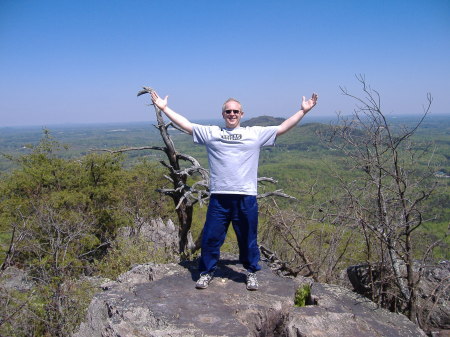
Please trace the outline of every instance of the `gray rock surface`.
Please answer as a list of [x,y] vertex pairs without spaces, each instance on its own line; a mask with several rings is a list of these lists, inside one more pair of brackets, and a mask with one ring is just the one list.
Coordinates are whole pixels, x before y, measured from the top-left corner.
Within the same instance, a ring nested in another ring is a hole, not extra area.
[[442,261],[439,265],[433,266],[428,266],[424,268],[423,275],[418,286],[418,290],[419,302],[422,308],[425,308],[423,315],[429,316],[428,322],[432,328],[444,329],[448,331],[448,336],[450,336],[450,261]]
[[178,244],[179,240],[178,229],[170,218],[165,220],[157,218],[147,221],[141,218],[137,218],[133,227],[124,227],[120,229],[118,235],[127,238],[125,237],[137,236],[153,244],[155,248],[163,248],[166,254],[170,254],[171,258],[175,256],[178,249]]
[[15,290],[16,291],[25,291],[29,290],[33,288],[34,284],[28,274],[24,270],[17,268],[13,266],[10,266],[3,271],[0,276],[0,287],[6,290],[11,291]]
[[291,279],[278,277],[265,265],[258,275],[261,290],[252,292],[245,290],[245,276],[241,266],[235,260],[227,259],[220,262],[216,275],[209,287],[204,290],[198,290],[194,287],[198,274],[196,263],[169,264],[163,265],[149,264],[137,266],[127,273],[120,276],[118,280],[103,285],[104,291],[96,295],[91,304],[85,321],[74,336],[79,337],[145,336],[149,337],[228,336],[296,336],[300,337],[317,336],[362,336],[367,337],[378,336],[426,336],[423,332],[405,317],[376,307],[374,303],[361,296],[341,287],[316,283],[312,283],[312,297],[317,304],[303,307],[294,307],[294,296],[299,285],[310,281],[303,278]]
[[[443,261],[436,265],[430,265],[422,266],[417,262],[414,266],[414,271],[418,276],[421,272],[420,280],[417,286],[418,304],[418,316],[422,325],[430,332],[438,332],[450,330],[450,261]],[[369,269],[366,264],[362,264],[349,267],[347,271],[348,276],[356,292],[369,297],[371,292]],[[375,281],[379,281],[379,271],[373,267],[373,277]],[[386,290],[391,294],[401,297],[396,288]],[[445,336],[444,332],[440,335]],[[404,275],[406,278],[406,270]]]

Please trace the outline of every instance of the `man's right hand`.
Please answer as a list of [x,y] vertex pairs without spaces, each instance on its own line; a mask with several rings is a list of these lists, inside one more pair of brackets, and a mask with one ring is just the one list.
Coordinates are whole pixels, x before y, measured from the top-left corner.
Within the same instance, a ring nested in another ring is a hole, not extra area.
[[164,111],[168,104],[167,103],[168,97],[167,95],[164,99],[160,98],[158,94],[154,91],[151,92],[151,97],[152,101],[160,110]]
[[187,119],[181,115],[177,113],[168,107],[167,101],[169,96],[167,96],[163,99],[159,97],[159,96],[155,91],[151,91],[151,98],[154,105],[160,109],[171,121],[177,125],[182,129],[191,135],[193,132],[193,127],[191,122]]

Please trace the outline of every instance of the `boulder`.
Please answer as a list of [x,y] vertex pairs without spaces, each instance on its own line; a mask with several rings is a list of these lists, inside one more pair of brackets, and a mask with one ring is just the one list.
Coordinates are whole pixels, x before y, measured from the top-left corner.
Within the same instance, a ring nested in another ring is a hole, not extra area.
[[443,261],[435,266],[425,266],[423,269],[423,274],[418,286],[419,305],[425,310],[422,313],[422,317],[432,329],[447,330],[447,336],[450,336],[450,261]]
[[[150,263],[145,265],[136,266],[127,273],[120,276],[117,281],[105,284],[102,292],[96,295],[91,303],[85,320],[74,335],[76,337],[129,337],[145,336],[149,337],[188,336],[323,336],[331,337],[336,336],[378,336],[426,336],[423,332],[405,317],[380,308],[364,297],[342,287],[317,283],[305,278],[286,278],[277,276],[268,266],[264,265],[258,276],[260,291],[247,291],[245,285],[245,272],[234,258],[227,257],[219,263],[215,276],[209,287],[203,290],[195,289],[195,281],[198,277],[197,262],[158,265]],[[295,307],[294,301],[296,290],[306,283],[311,284],[311,294],[308,298],[309,305],[302,307]]]
[[[450,330],[450,281],[450,261],[443,261],[436,265],[423,265],[416,261],[414,267],[414,271],[417,276],[421,274],[417,288],[418,308],[418,318],[421,324],[427,332],[436,336],[448,336],[445,332]],[[369,272],[369,268],[367,264],[360,264],[348,268],[347,273],[355,291],[362,295],[369,297],[371,296],[371,290]],[[376,284],[380,283],[380,270],[376,266],[372,266],[372,276]],[[387,289],[393,298],[399,297],[398,289],[394,288]],[[402,271],[406,274],[404,267]]]
[[[179,239],[178,228],[170,218],[165,220],[158,218],[148,220],[141,218],[136,218],[134,226],[121,228],[118,232],[118,237],[127,239],[131,237],[137,237],[150,243],[154,249],[162,249],[167,256],[174,260],[178,260],[178,249]],[[189,238],[192,242],[192,238],[189,232]]]
[[0,273],[0,287],[8,291],[27,291],[33,288],[34,284],[31,279],[27,272],[21,269],[17,268],[13,266],[10,266]]

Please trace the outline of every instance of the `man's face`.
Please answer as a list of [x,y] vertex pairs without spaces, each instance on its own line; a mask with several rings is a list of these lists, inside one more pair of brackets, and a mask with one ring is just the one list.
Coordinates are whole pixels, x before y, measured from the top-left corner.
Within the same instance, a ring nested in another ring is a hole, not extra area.
[[244,113],[241,111],[241,107],[240,104],[234,101],[231,101],[226,103],[225,107],[225,111],[222,112],[222,115],[225,121],[226,127],[229,128],[235,128],[240,126],[240,121]]

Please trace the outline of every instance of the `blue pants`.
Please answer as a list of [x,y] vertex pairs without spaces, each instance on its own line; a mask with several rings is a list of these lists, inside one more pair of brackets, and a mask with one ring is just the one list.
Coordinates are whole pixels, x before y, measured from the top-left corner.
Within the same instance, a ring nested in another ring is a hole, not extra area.
[[239,248],[239,260],[249,272],[255,272],[261,269],[258,263],[260,258],[259,249],[257,243],[258,207],[256,196],[249,195],[229,194],[211,194],[205,223],[203,231],[200,262],[199,263],[199,273],[213,273],[220,257],[220,249],[224,242],[230,221],[236,234]]

